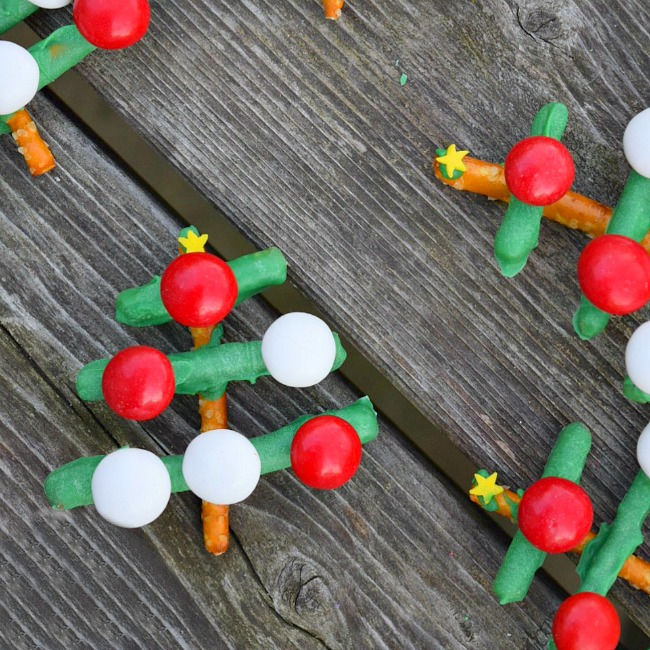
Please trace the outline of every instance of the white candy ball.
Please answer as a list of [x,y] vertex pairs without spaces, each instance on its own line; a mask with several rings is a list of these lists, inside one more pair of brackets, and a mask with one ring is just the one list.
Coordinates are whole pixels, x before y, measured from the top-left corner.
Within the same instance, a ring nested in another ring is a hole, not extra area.
[[258,483],[261,472],[261,462],[258,452],[250,441],[240,433],[227,429],[219,429],[200,434],[188,445],[183,459],[182,468],[183,476],[190,490],[205,501],[217,504],[228,505],[242,501],[250,495]]
[[265,365],[273,378],[284,385],[292,387],[305,387],[312,386],[320,382],[331,372],[336,354],[336,344],[331,331],[324,321],[310,314],[299,312],[294,312],[282,316],[273,322],[264,334],[261,351]]
[[643,324],[637,328],[630,338],[627,344],[625,354],[625,360],[627,373],[635,386],[645,392],[650,393],[650,321]]
[[36,60],[25,48],[8,41],[0,41],[0,114],[10,114],[24,107],[34,96],[38,89],[40,72]]
[[645,177],[650,178],[650,107],[639,113],[630,120],[624,133],[623,140],[623,146],[626,158],[631,167],[638,173]]
[[48,9],[55,9],[63,7],[71,3],[73,0],[29,0],[31,3],[41,8]]
[[637,447],[637,458],[643,472],[650,477],[650,424],[648,424],[642,432],[638,440]]
[[152,522],[163,512],[169,500],[171,492],[171,482],[169,474],[161,459],[147,450],[124,448],[107,455],[98,465],[93,474],[91,484],[93,500],[100,515],[115,525],[127,528],[133,528],[143,526]]

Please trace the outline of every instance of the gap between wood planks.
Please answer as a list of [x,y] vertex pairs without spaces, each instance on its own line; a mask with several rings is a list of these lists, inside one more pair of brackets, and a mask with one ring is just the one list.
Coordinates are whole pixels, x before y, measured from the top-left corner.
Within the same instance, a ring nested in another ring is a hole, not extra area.
[[[163,203],[183,220],[209,235],[209,242],[218,254],[227,260],[256,251],[255,247],[240,233],[223,212],[198,191],[177,170],[122,118],[80,74],[72,69],[48,87],[48,91],[100,142]],[[449,478],[461,491],[459,498],[466,498],[476,465],[450,441],[441,429],[432,422],[348,341],[342,336],[342,342],[348,353],[347,361],[339,372],[362,393],[370,396],[378,411],[389,420],[419,449],[426,455],[439,471]],[[295,287],[287,283],[264,292],[263,296],[277,312],[304,311],[323,316],[313,303]],[[579,585],[574,563],[566,555],[548,556],[542,568],[565,590],[572,594]],[[621,617],[622,631],[621,643],[629,650],[647,650],[650,640],[627,615],[620,605],[615,603]],[[28,47],[41,39],[23,22],[1,37]],[[503,518],[491,513],[486,513],[498,527],[512,537],[516,528]]]

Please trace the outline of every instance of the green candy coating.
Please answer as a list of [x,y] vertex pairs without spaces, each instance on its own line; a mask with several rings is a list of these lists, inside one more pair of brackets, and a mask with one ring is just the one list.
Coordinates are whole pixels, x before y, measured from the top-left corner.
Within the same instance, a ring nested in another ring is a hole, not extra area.
[[580,592],[593,592],[605,596],[614,583],[623,565],[627,559],[643,541],[642,526],[650,511],[650,479],[643,471],[639,471],[633,481],[628,491],[620,503],[614,520],[610,526],[602,525],[596,538],[589,543],[579,562],[577,570],[581,580]]
[[629,376],[626,376],[623,385],[623,394],[630,400],[642,404],[650,402],[650,395],[639,388],[633,383]]
[[[517,531],[509,547],[493,584],[493,589],[501,604],[521,601],[526,595],[536,572],[543,564],[546,554],[529,543],[520,531]],[[559,477],[578,483],[580,479],[591,445],[591,434],[583,424],[576,422],[566,426],[561,432],[548,458],[542,477]]]
[[525,267],[529,255],[538,244],[543,208],[526,204],[512,195],[503,220],[496,234],[494,242],[494,251],[501,273],[506,277],[514,277]]
[[574,330],[581,340],[589,340],[601,332],[605,329],[610,319],[610,315],[595,306],[583,295],[581,295],[579,308],[575,313],[572,320]]
[[38,10],[38,6],[26,0],[3,0],[0,4],[0,35],[15,25],[19,23],[33,13]]
[[[91,486],[92,476],[98,464],[105,456],[82,457],[51,472],[45,480],[44,488],[47,499],[52,507],[58,509],[69,509],[93,504]],[[251,439],[261,459],[261,473],[265,474],[287,468],[291,466],[290,451],[292,441],[299,427],[317,415],[305,415],[274,432]],[[363,445],[373,440],[378,436],[377,415],[369,398],[364,397],[342,409],[325,411],[322,415],[334,415],[347,421],[356,431]],[[189,490],[182,474],[182,455],[161,457],[170,475],[172,488],[171,492],[181,492]]]
[[[509,205],[494,240],[494,252],[502,274],[507,277],[512,277],[523,269],[531,252],[538,244],[541,221],[543,214],[543,207],[529,205],[511,196]],[[547,104],[540,109],[534,119],[531,130],[531,136],[545,136],[560,140],[568,123],[568,110],[565,105],[556,102]]]
[[616,207],[613,212],[606,229],[606,234],[616,234],[626,236],[638,242],[644,238],[650,228],[650,179],[644,177],[631,169]]

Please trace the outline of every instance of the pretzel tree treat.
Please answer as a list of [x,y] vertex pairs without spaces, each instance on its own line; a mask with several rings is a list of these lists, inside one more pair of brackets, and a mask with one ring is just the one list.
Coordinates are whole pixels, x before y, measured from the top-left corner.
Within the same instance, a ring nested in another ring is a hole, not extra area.
[[620,625],[605,597],[619,575],[637,588],[650,594],[650,565],[632,554],[643,541],[642,527],[650,511],[650,425],[641,433],[636,454],[641,468],[620,504],[613,523],[600,525],[597,535],[588,531],[592,518],[591,503],[584,492],[577,484],[591,444],[591,436],[583,425],[575,422],[564,429],[550,455],[543,478],[525,492],[514,493],[496,483],[496,474],[489,475],[483,470],[475,475],[475,484],[469,492],[473,500],[487,510],[499,512],[520,525],[494,582],[494,589],[502,604],[520,600],[525,597],[535,572],[541,565],[547,552],[563,552],[570,549],[582,554],[576,570],[580,579],[579,597],[573,595],[558,609],[553,626],[553,641],[549,642],[549,648],[572,650],[589,647],[605,650],[615,650],[620,634]]
[[[456,170],[452,179],[443,174],[443,163],[439,162],[455,144],[446,149],[439,149],[433,167],[435,176],[442,182],[458,190],[484,195],[490,199],[509,202],[511,196],[505,181],[503,165],[466,156],[462,158],[464,171]],[[593,237],[603,234],[612,213],[612,209],[580,194],[568,192],[556,202],[543,208],[543,216],[567,227],[580,230]],[[650,236],[646,236],[641,244],[650,252]]]
[[[361,445],[374,440],[378,434],[377,416],[369,397],[364,397],[342,409],[327,411],[320,415],[305,415],[272,433],[249,439],[234,431],[222,429],[200,434],[189,444],[184,455],[158,457],[146,450],[123,448],[105,456],[82,457],[55,470],[46,478],[44,487],[47,498],[53,509],[66,510],[94,504],[99,514],[115,525],[132,528],[147,525],[163,512],[172,493],[190,490],[205,500],[218,500],[223,503],[235,503],[244,500],[254,489],[261,475],[292,467],[300,479],[305,466],[309,466],[312,477],[321,483],[329,482],[330,486],[320,485],[322,490],[341,486],[355,473],[361,457]],[[347,446],[341,447],[339,438],[330,439],[333,421],[353,433]],[[315,447],[310,441],[319,443]]]
[[[149,25],[150,13],[148,0],[123,0],[116,2],[109,0],[75,0],[73,8],[73,24],[57,29],[51,35],[28,49],[6,41],[0,41],[0,133],[12,133],[27,163],[32,175],[37,176],[51,170],[55,166],[52,155],[40,136],[34,123],[24,109],[38,91],[55,80],[97,48],[108,49],[120,49],[132,45],[143,37]],[[66,0],[41,0],[33,3],[26,0],[4,0],[0,9],[0,34],[34,12],[39,6],[48,9],[55,9],[70,3]]]
[[[567,153],[558,142],[532,137],[517,144],[511,151],[504,166],[467,157],[467,151],[457,151],[455,145],[438,150],[434,163],[434,174],[444,183],[460,190],[475,192],[510,204],[495,239],[495,254],[503,275],[512,276],[523,268],[529,253],[537,244],[540,215],[573,228],[579,229],[597,239],[587,245],[578,262],[578,280],[583,293],[580,305],[573,319],[574,330],[582,339],[591,339],[605,328],[611,315],[627,314],[646,304],[650,298],[650,265],[646,254],[650,250],[650,109],[646,109],[629,121],[622,143],[631,170],[615,210],[568,190],[574,169]],[[548,104],[537,114],[532,131],[534,136],[543,135],[558,139],[566,124],[566,109],[560,104]]]
[[[315,385],[341,366],[347,356],[339,339],[320,318],[304,313],[285,314],[271,324],[261,341],[222,343],[223,320],[237,304],[271,286],[281,284],[286,280],[286,261],[278,249],[270,249],[225,262],[205,251],[207,236],[190,226],[179,234],[179,254],[162,273],[145,285],[123,291],[116,300],[116,319],[128,325],[139,326],[161,324],[174,320],[190,328],[194,346],[192,350],[168,355],[148,346],[134,346],[121,351],[111,358],[88,363],[78,374],[76,385],[79,396],[85,401],[104,401],[118,416],[135,420],[146,420],[157,416],[168,407],[175,394],[194,394],[199,396],[201,431],[207,434],[191,445],[184,461],[189,467],[196,467],[204,457],[224,458],[224,465],[219,472],[229,474],[228,456],[239,452],[250,460],[251,453],[246,439],[227,429],[225,392],[230,381],[256,381],[259,377],[269,375],[284,386],[306,387]],[[290,460],[301,480],[312,487],[330,490],[343,484],[354,474],[362,457],[357,433],[339,417],[314,419],[297,433]],[[221,554],[228,548],[228,505],[245,498],[259,477],[254,462],[244,465],[230,492],[225,485],[218,488],[197,469],[188,480],[189,488],[203,498],[202,515],[205,547],[210,553]]]

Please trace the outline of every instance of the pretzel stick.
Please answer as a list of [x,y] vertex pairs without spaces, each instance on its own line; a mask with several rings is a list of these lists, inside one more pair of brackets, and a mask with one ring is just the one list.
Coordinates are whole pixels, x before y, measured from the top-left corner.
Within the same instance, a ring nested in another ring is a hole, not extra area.
[[323,0],[323,7],[326,20],[327,19],[335,20],[339,18],[344,4],[344,0]]
[[[226,552],[229,546],[229,506],[211,503],[203,500],[201,514],[203,529],[204,546],[209,553],[220,555]],[[206,399],[199,393],[199,411],[201,418],[201,433],[227,427],[227,412],[226,395],[224,390],[223,394],[215,400]],[[189,327],[195,349],[209,344],[214,330],[215,326],[207,327]],[[181,231],[179,238],[179,256],[186,252],[180,242],[183,235],[187,237],[190,230],[198,237],[198,232],[195,228],[191,227]]]
[[[635,588],[650,594],[650,563],[634,555],[630,555],[626,560],[618,575]],[[520,496],[511,490],[505,489],[503,493],[496,495],[494,499],[498,507],[494,512],[510,520],[511,522],[516,523],[516,519],[513,513],[512,508],[509,502],[517,506],[520,501]],[[597,535],[593,532],[589,532],[582,542],[572,549],[572,551],[581,554],[588,543],[592,541]],[[470,495],[471,501],[482,507],[483,507],[479,497],[474,495]]]
[[18,146],[18,150],[23,156],[28,166],[30,173],[34,176],[39,176],[53,169],[56,165],[52,154],[48,146],[42,139],[33,120],[25,109],[21,109],[12,115],[7,121],[7,123],[11,129],[13,137]]
[[[573,229],[578,229],[593,237],[603,234],[612,215],[612,209],[580,194],[569,192],[555,203],[545,207],[542,214],[549,219]],[[491,199],[509,202],[510,194],[506,185],[502,165],[469,157],[462,159],[467,170],[460,177],[452,180],[442,174],[439,163],[434,161],[434,172],[436,177],[445,184],[462,191],[468,191],[486,196]],[[641,241],[645,249],[650,253],[650,234]]]
[[[223,554],[229,547],[229,506],[210,503],[202,500],[202,516],[204,544],[207,551],[215,555]],[[227,427],[227,408],[225,392],[221,397],[215,400],[206,400],[199,394],[199,412],[201,416],[201,432],[210,431],[216,429],[223,429]],[[208,344],[214,327],[190,328],[195,348]]]

